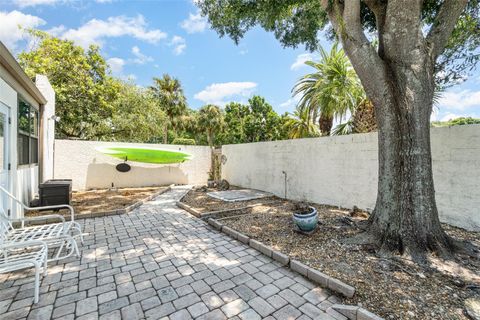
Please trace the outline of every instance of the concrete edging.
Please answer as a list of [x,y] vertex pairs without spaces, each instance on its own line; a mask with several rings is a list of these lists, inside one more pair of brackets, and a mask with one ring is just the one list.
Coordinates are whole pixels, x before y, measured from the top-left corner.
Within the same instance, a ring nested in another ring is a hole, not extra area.
[[[292,259],[287,255],[272,248],[257,240],[251,238],[229,227],[224,225],[216,219],[209,218],[207,222],[214,228],[226,234],[235,239],[247,244],[254,249],[269,257],[296,272],[304,276],[310,280],[316,283],[348,298],[354,297],[355,292],[355,288],[335,278],[329,276],[316,269],[310,267],[297,260]],[[382,318],[362,308],[355,306],[351,306],[336,304],[331,307],[333,312],[338,312],[349,319],[356,320],[381,320]],[[350,319],[349,315],[353,316]]]
[[330,307],[332,309],[351,320],[384,320],[381,317],[361,307],[352,305],[334,304],[334,305]]

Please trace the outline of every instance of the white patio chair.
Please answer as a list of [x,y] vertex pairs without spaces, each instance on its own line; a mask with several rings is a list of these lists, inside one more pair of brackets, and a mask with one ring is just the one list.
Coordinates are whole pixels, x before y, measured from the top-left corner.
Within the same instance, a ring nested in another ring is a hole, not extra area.
[[[83,237],[80,224],[74,221],[74,208],[68,205],[60,205],[36,207],[32,208],[25,205],[1,186],[0,191],[22,207],[24,211],[44,210],[69,209],[71,216],[71,221],[66,221],[62,215],[58,214],[52,214],[33,217],[25,217],[17,219],[12,219],[7,216],[3,208],[0,209],[0,222],[6,230],[5,237],[5,243],[20,243],[35,240],[40,240],[45,242],[48,246],[50,252],[54,252],[53,256],[48,258],[48,262],[64,259],[69,257],[74,253],[78,256],[80,256],[77,244],[74,237],[78,236],[83,244]],[[28,225],[29,222],[49,220],[54,219],[60,222],[54,223],[48,223],[40,225]],[[51,249],[56,248],[56,252]]]
[[[48,254],[47,243],[40,241],[30,241],[18,243],[8,243],[10,244],[1,243],[0,239],[0,273],[5,273],[22,270],[31,267],[35,268],[35,274],[34,303],[38,303],[39,299],[40,275],[43,268],[43,275],[47,275],[47,264]],[[0,235],[3,239],[3,236],[7,230],[0,226],[2,234]]]

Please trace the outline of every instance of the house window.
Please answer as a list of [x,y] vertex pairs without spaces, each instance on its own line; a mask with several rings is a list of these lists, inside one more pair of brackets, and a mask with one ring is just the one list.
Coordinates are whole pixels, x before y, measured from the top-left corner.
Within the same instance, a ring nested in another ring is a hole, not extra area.
[[39,116],[38,111],[28,103],[21,99],[19,99],[18,114],[18,164],[21,165],[38,163],[38,146]]

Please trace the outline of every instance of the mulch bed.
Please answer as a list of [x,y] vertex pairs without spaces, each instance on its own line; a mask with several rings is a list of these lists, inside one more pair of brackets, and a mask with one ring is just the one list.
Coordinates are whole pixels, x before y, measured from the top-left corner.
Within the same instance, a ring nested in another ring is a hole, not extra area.
[[[116,190],[105,189],[101,189],[86,191],[73,192],[72,197],[72,205],[76,214],[104,212],[108,212],[120,209],[123,209],[160,191],[166,189],[166,187],[147,187],[145,188],[120,188]],[[36,216],[48,213],[44,212],[32,211],[26,213],[26,216]],[[70,214],[65,210],[61,210],[60,213],[65,214]]]
[[[220,210],[237,209],[256,204],[271,203],[277,204],[281,204],[285,201],[275,196],[246,201],[228,202],[213,198],[207,195],[208,192],[218,191],[217,189],[211,188],[201,187],[203,188],[196,188],[188,192],[188,193],[182,200],[182,202],[188,205],[198,211],[198,212],[203,213]],[[231,186],[229,190],[239,189],[239,188]]]
[[[341,241],[362,232],[355,224],[366,217],[353,218],[353,224],[348,210],[324,205],[314,205],[318,210],[321,223],[315,232],[309,236],[303,235],[294,231],[291,215],[294,204],[287,202],[280,206],[268,205],[256,207],[254,213],[251,209],[244,215],[221,219],[221,223],[241,232],[287,254],[291,257],[355,287],[358,291],[352,299],[344,299],[343,303],[359,305],[387,319],[468,319],[463,313],[463,304],[465,299],[480,294],[480,261],[467,257],[459,257],[454,261],[440,261],[433,257],[429,268],[423,268],[410,262],[402,257],[382,258],[375,253],[374,248],[346,244]],[[468,240],[480,248],[480,233],[467,231],[444,224],[445,230],[456,239]],[[219,209],[213,206],[213,200],[206,202],[208,210]]]

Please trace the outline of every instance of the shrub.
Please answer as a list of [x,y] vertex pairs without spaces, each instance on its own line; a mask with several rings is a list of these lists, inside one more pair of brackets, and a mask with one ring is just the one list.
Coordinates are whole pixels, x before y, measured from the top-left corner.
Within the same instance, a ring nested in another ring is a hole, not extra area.
[[196,145],[196,143],[194,139],[186,138],[175,138],[172,143],[172,144],[183,145]]
[[454,119],[447,121],[436,121],[432,122],[432,126],[435,127],[442,127],[460,125],[476,124],[480,124],[480,119],[476,118],[468,117],[462,117]]

